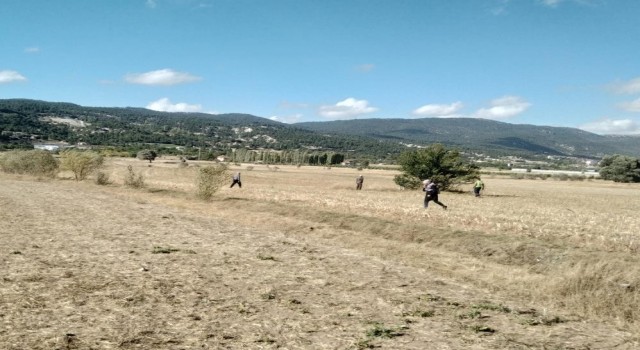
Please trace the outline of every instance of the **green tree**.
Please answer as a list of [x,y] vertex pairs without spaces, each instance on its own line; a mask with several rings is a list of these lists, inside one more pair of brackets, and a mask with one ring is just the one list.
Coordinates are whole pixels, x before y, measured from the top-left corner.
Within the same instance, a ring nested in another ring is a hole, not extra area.
[[157,154],[154,150],[144,149],[146,150],[142,150],[137,153],[137,158],[143,160],[148,160],[150,164],[157,156]]
[[430,179],[438,184],[441,190],[451,189],[460,183],[468,181],[479,175],[479,170],[477,166],[465,162],[458,151],[447,149],[441,144],[433,144],[426,148],[402,153],[399,157],[398,162],[400,164],[403,174],[397,176],[393,179],[397,184],[405,188],[414,188],[421,180]]
[[606,180],[611,180],[615,182],[622,182],[626,183],[633,182],[640,182],[640,161],[636,158],[620,155],[614,155],[612,156],[607,156],[602,159],[600,163],[600,170],[599,172],[601,177]]

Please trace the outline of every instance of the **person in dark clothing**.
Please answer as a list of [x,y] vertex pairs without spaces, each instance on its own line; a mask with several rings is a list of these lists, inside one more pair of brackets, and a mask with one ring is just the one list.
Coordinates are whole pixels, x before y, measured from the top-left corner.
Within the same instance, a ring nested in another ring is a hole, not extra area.
[[230,187],[231,189],[236,183],[241,188],[242,185],[241,182],[240,172],[237,172],[237,173],[233,175],[233,181]]
[[424,202],[424,208],[427,208],[430,201],[432,201],[444,208],[446,211],[447,207],[447,206],[438,200],[438,196],[439,190],[436,184],[428,179],[423,181],[423,191],[426,192]]
[[361,175],[356,178],[356,190],[361,190],[362,188],[363,182],[364,180],[362,175]]

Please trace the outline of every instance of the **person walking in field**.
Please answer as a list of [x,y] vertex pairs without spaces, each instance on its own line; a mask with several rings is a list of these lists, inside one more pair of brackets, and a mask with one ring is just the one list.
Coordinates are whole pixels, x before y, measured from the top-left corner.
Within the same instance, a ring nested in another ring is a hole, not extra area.
[[364,179],[362,175],[361,175],[356,178],[356,190],[361,190],[362,188]]
[[480,197],[481,191],[484,190],[484,184],[482,180],[478,177],[474,184],[473,190],[475,195],[475,197]]
[[233,181],[230,187],[231,189],[235,184],[239,184],[238,185],[240,189],[242,185],[241,182],[241,176],[240,172],[238,172],[234,174],[232,180]]
[[428,179],[423,181],[423,191],[426,192],[424,202],[424,208],[428,208],[428,202],[432,201],[441,206],[446,210],[447,206],[438,200],[439,189],[435,183]]

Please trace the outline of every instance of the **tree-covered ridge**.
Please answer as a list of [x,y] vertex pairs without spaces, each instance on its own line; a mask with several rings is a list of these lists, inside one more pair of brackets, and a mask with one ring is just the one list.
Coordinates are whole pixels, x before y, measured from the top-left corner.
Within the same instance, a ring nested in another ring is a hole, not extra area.
[[529,156],[534,155],[567,156],[594,158],[600,158],[605,155],[615,153],[632,155],[640,153],[640,137],[628,136],[603,136],[572,128],[513,124],[489,120],[472,118],[422,118],[420,119],[364,119],[340,121],[299,123],[295,125],[317,132],[356,135],[375,138],[381,140],[391,140],[408,144],[422,144],[441,143],[448,146],[486,154],[501,155],[518,155]]
[[0,143],[30,143],[34,141],[62,140],[73,144],[81,142],[97,145],[124,146],[134,144],[165,144],[189,147],[197,147],[224,152],[230,149],[258,149],[289,150],[300,149],[339,152],[357,157],[367,156],[378,159],[383,159],[400,152],[405,147],[397,143],[380,141],[359,136],[337,135],[326,135],[252,115],[235,113],[217,115],[202,113],[176,113],[160,112],[139,108],[121,108],[85,107],[69,103],[59,103],[19,99],[0,100]]

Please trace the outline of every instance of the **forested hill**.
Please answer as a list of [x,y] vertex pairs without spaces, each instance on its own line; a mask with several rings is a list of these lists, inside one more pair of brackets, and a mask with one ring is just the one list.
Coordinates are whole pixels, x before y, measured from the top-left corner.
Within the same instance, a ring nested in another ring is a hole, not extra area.
[[232,149],[261,149],[339,152],[348,157],[367,158],[374,160],[392,159],[410,146],[423,146],[436,142],[467,151],[493,156],[515,155],[530,158],[548,155],[582,157],[597,159],[613,154],[636,156],[640,155],[640,137],[628,136],[603,136],[572,128],[523,125],[471,118],[373,119],[286,124],[247,114],[166,113],[139,108],[85,107],[70,103],[49,102],[23,99],[0,99],[0,148],[27,147],[35,143],[54,140],[75,143],[84,142],[94,145],[129,147],[151,144],[204,148],[216,153],[224,153]]
[[318,151],[341,152],[348,155],[361,156],[366,155],[376,159],[382,159],[399,154],[405,147],[396,142],[380,141],[366,137],[343,135],[326,135],[252,115],[235,113],[231,114],[179,113],[158,112],[142,108],[85,107],[70,103],[49,102],[23,99],[0,99],[0,144],[28,144],[50,140],[65,141],[71,143],[84,142],[94,145],[127,146],[139,144],[166,144],[190,147],[205,147],[211,150],[223,151],[232,148],[290,150],[296,149]]
[[621,154],[635,156],[640,155],[640,136],[602,136],[574,128],[539,126],[507,123],[483,119],[467,118],[422,118],[420,119],[364,119],[339,121],[298,123],[294,125],[313,131],[323,133],[357,135],[382,140],[391,140],[407,144],[425,144],[437,142],[451,146],[487,154],[502,155],[550,155],[598,158],[608,154]]

